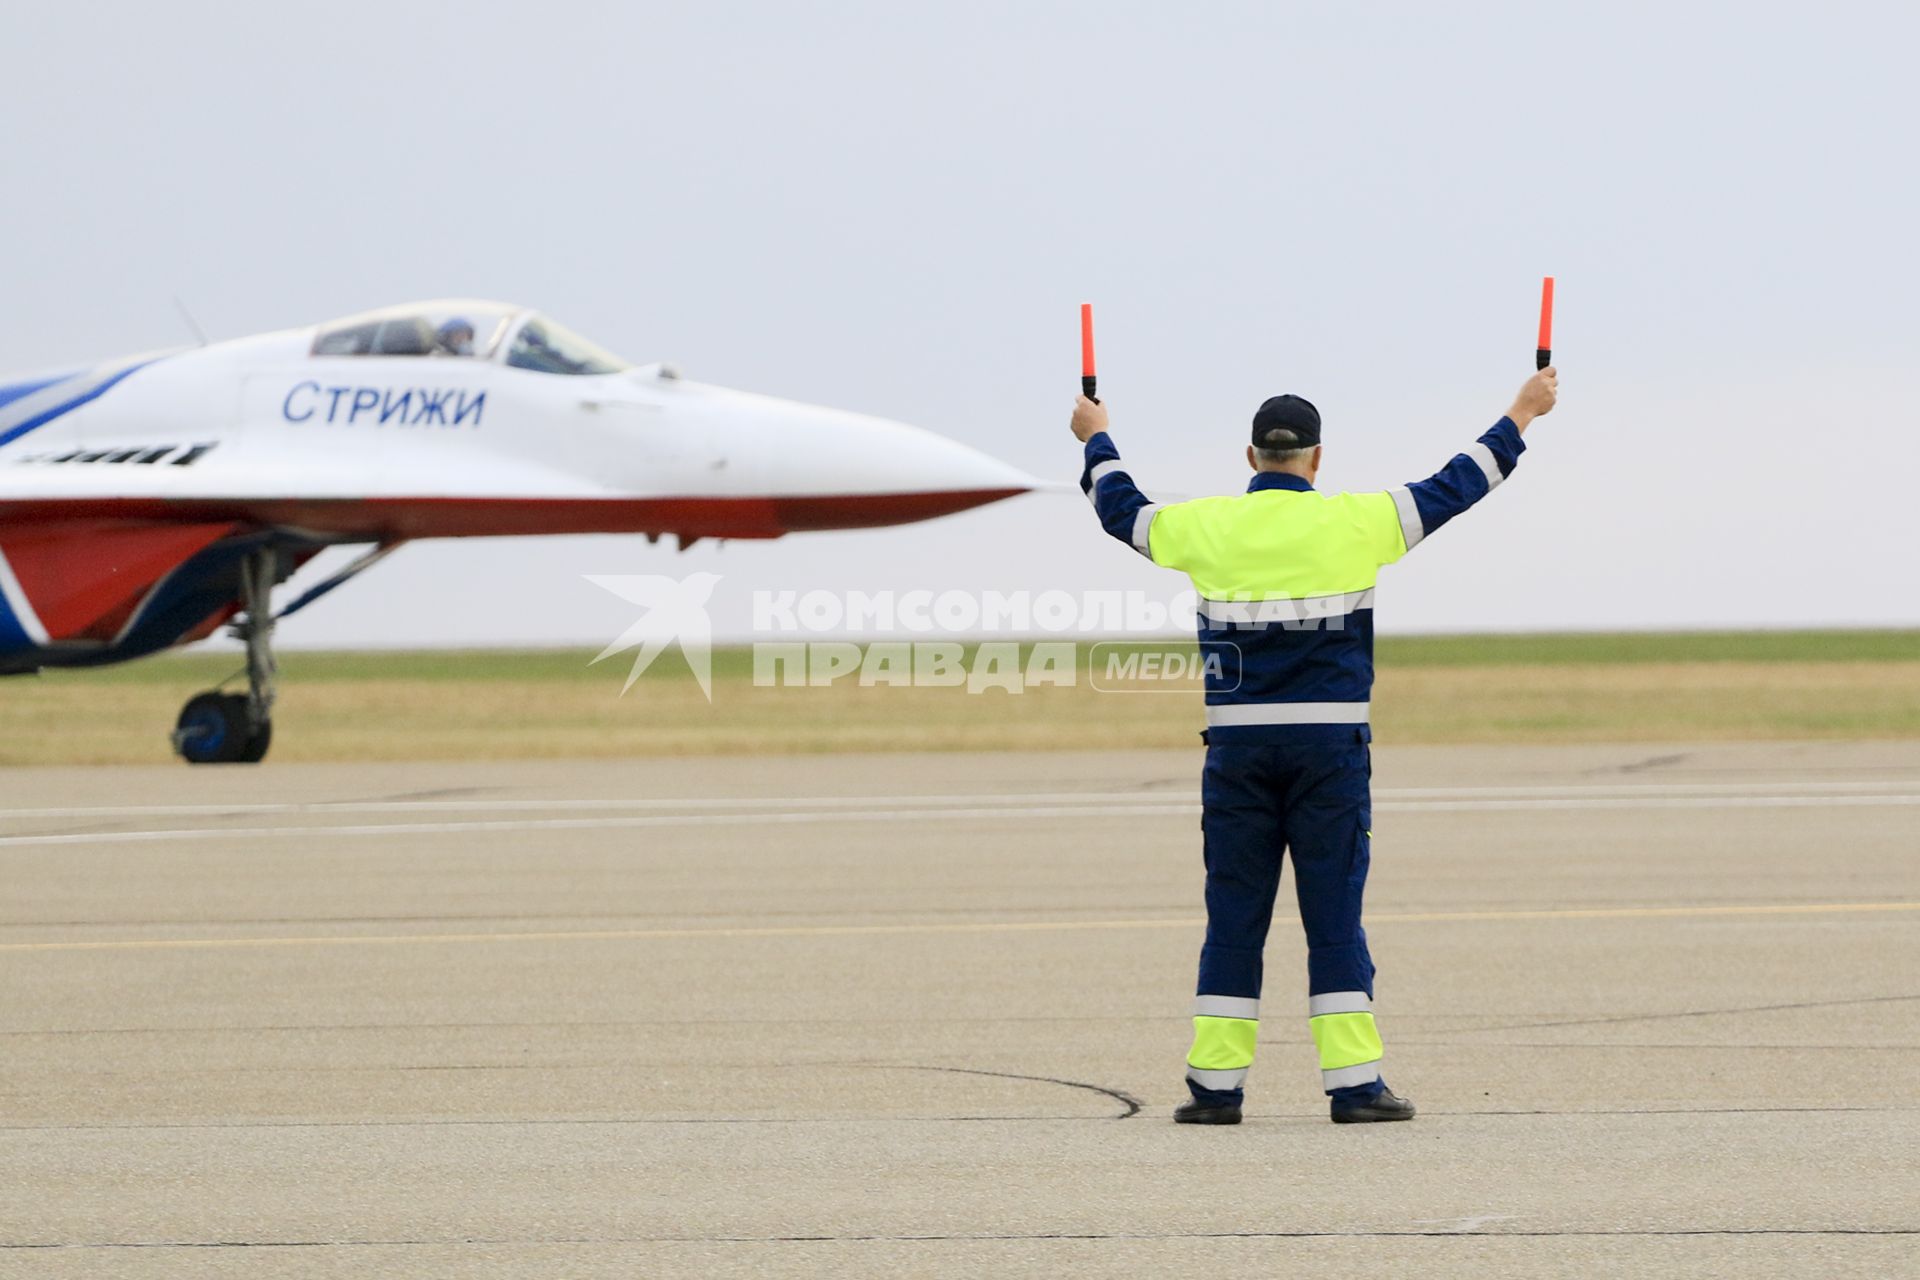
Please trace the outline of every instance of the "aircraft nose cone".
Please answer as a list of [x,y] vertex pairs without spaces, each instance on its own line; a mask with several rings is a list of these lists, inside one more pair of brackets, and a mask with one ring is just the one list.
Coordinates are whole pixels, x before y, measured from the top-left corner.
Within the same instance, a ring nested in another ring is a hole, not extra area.
[[1040,487],[1037,479],[976,449],[934,433],[902,423],[833,412],[831,434],[837,438],[836,450],[845,449],[842,468],[821,479],[824,487],[843,491],[781,504],[783,521],[789,528],[877,526],[923,520],[988,504]]
[[864,527],[905,523],[969,509],[1042,487],[1042,481],[969,446],[903,422],[782,401],[777,412],[761,401],[759,447],[778,506],[781,525],[790,530]]

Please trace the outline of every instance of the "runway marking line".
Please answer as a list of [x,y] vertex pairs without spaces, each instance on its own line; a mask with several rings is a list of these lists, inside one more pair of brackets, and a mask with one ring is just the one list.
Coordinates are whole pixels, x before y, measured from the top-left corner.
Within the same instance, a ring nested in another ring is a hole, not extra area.
[[[767,926],[615,930],[165,939],[117,939],[0,943],[0,952],[209,949],[512,942],[589,941],[631,941],[661,939],[819,937],[1195,928],[1205,925],[1199,917],[1093,921],[1000,921],[875,925]],[[1723,917],[1902,912],[1920,911],[1920,901],[1805,904],[1768,904],[1674,907],[1603,908],[1380,914],[1367,916],[1368,924]]]
[[[429,822],[180,828],[0,835],[0,848],[63,845],[96,845],[195,840],[269,839],[287,837],[361,837],[559,830],[606,830],[721,826],[812,825],[842,823],[1070,818],[1078,821],[1155,816],[1193,816],[1202,811],[1195,800],[1121,805],[1106,813],[1078,804],[1003,805],[947,808],[848,809],[781,812],[658,814],[598,817],[491,819]],[[1920,792],[1909,793],[1861,794],[1540,798],[1375,801],[1375,812],[1391,813],[1688,809],[1871,807],[1920,807]]]
[[[1071,792],[970,793],[867,796],[612,798],[597,797],[547,798],[478,797],[455,800],[337,800],[171,804],[0,807],[0,819],[146,817],[266,814],[517,812],[560,810],[625,811],[701,809],[861,808],[882,805],[905,806],[1047,804],[1127,805],[1150,804],[1176,798],[1167,792],[1079,791]],[[1381,802],[1441,800],[1558,800],[1600,798],[1820,796],[1830,794],[1920,793],[1920,778],[1895,778],[1870,781],[1761,780],[1727,783],[1525,784],[1482,786],[1375,788],[1374,799]]]

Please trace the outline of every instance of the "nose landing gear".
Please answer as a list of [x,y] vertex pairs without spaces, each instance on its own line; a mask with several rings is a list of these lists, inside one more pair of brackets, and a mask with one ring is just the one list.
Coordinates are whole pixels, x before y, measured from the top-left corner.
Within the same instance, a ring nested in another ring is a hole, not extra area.
[[277,669],[271,646],[275,621],[269,600],[280,569],[275,548],[266,545],[249,554],[241,567],[243,617],[231,626],[232,634],[246,643],[248,692],[244,694],[209,691],[197,694],[185,704],[171,736],[174,750],[189,763],[255,763],[264,758],[272,738],[271,712],[275,697]]

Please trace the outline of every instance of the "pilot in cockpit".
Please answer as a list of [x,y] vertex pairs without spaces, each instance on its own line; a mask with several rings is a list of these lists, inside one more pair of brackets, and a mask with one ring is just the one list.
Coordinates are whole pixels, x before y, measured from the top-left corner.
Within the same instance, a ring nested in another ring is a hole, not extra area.
[[437,330],[437,339],[441,354],[471,358],[474,354],[475,331],[472,324],[463,318],[455,317],[444,322]]

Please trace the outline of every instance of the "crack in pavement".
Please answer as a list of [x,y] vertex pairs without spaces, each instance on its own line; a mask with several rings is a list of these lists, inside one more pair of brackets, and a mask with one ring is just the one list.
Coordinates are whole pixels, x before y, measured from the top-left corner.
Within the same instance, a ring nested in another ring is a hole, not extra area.
[[1484,1032],[1599,1025],[1778,1011],[1789,1011],[1920,1000],[1920,993],[1743,1007],[1681,1011],[1677,1012],[1610,1016],[1606,1017],[1459,1028],[1460,1033],[1473,1034]]
[[1125,1110],[1113,1119],[1125,1120],[1139,1113],[1144,1105],[1141,1101],[1123,1091],[1095,1084],[1058,1078],[978,1069],[938,1066],[873,1064],[854,1064],[876,1069],[911,1070],[973,1075],[1034,1082],[1049,1083],[1098,1093],[1122,1104]]

